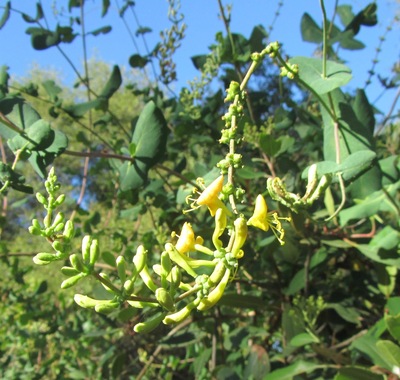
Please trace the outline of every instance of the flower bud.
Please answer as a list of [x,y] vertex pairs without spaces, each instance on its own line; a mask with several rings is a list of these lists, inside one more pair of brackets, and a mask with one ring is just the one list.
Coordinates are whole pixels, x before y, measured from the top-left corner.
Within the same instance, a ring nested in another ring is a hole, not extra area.
[[119,302],[111,301],[106,301],[108,302],[100,303],[96,304],[94,308],[96,312],[103,314],[109,314],[113,312],[120,307],[120,306]]
[[221,260],[220,260],[215,267],[208,280],[211,285],[214,286],[221,281],[222,278],[225,273],[226,269],[225,263]]
[[61,268],[62,275],[63,274],[69,277],[79,274],[81,272],[79,272],[74,268],[65,266]]
[[140,273],[144,267],[146,263],[147,256],[147,252],[141,244],[140,246],[138,246],[136,253],[133,258],[133,262],[135,267],[136,267],[137,272]]
[[162,288],[158,288],[155,293],[155,295],[157,300],[163,308],[171,312],[175,312],[175,304],[170,294],[166,289]]
[[97,239],[93,239],[90,246],[90,261],[89,259],[90,264],[94,266],[98,259],[100,254],[99,243]]
[[74,225],[72,220],[68,220],[65,224],[64,230],[63,234],[65,239],[70,240],[73,238],[75,232]]
[[241,216],[234,221],[235,232],[234,230],[234,239],[233,246],[231,251],[232,255],[236,258],[240,258],[243,254],[240,253],[240,251],[245,242],[247,238],[248,227],[247,226],[246,219],[242,216]]
[[223,294],[225,290],[226,286],[229,281],[230,275],[230,269],[226,268],[225,272],[221,280],[215,288],[210,292],[209,292],[208,296],[202,299],[197,308],[198,310],[202,311],[207,310],[213,306],[219,301]]
[[77,254],[74,254],[69,257],[69,261],[70,260],[72,267],[74,267],[77,271],[81,272],[84,272],[85,270],[85,268],[82,262],[82,261]]
[[81,247],[82,245],[82,256],[83,260],[85,263],[89,263],[90,261],[90,246],[92,241],[92,237],[88,235],[87,235],[83,237]]
[[55,261],[57,258],[51,253],[39,253],[33,257],[33,262],[38,265],[42,265],[41,266],[50,264],[50,262]]
[[175,324],[180,322],[187,318],[190,314],[192,310],[196,308],[199,304],[201,299],[197,298],[196,299],[188,304],[180,310],[174,313],[168,315],[163,319],[163,323],[168,325],[169,324]]
[[216,211],[215,216],[215,226],[212,238],[213,243],[216,249],[218,249],[222,248],[222,243],[219,238],[223,233],[225,230],[227,223],[227,217],[225,211],[221,208],[220,208]]
[[60,194],[54,202],[54,204],[53,202],[54,207],[58,207],[59,206],[64,202],[66,197],[65,194]]
[[122,283],[124,283],[126,279],[126,262],[123,256],[118,256],[116,260],[117,269],[118,275]]
[[38,192],[37,194],[36,192],[36,198],[40,204],[41,203],[43,205],[47,206],[47,201],[46,197],[42,195],[42,194]]
[[65,280],[61,283],[61,287],[62,289],[66,289],[75,285],[78,281],[84,277],[85,277],[85,275],[84,273],[80,273],[76,275],[69,278]]
[[148,333],[155,329],[161,322],[164,318],[165,317],[165,313],[157,313],[157,314],[152,317],[152,318],[145,321],[146,322],[141,322],[135,325],[133,329],[136,333]]

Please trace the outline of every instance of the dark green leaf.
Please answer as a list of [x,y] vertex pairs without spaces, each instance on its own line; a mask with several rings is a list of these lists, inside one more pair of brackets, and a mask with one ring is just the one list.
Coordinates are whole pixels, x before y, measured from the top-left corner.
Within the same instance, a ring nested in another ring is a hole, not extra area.
[[263,25],[258,25],[253,28],[249,41],[252,53],[253,52],[260,52],[265,46],[265,41],[268,37],[268,34]]
[[141,68],[145,67],[149,60],[147,57],[139,55],[140,54],[135,54],[130,56],[129,61],[130,66],[134,68]]
[[8,81],[10,77],[9,76],[8,71],[8,67],[4,65],[0,67],[0,99],[4,98],[7,94],[8,92]]
[[322,59],[303,57],[294,57],[289,60],[289,64],[297,64],[299,67],[299,78],[303,80],[308,85],[314,89],[319,94],[325,94],[348,83],[352,77],[351,70],[345,65],[332,61],[327,61],[326,72],[326,78],[323,77],[322,72]]
[[340,317],[347,321],[351,323],[358,324],[356,325],[360,324],[361,318],[361,316],[359,312],[356,308],[346,305],[337,303],[329,303],[327,304],[326,305],[326,309],[333,309],[338,313]]
[[121,73],[119,68],[116,64],[113,68],[111,75],[100,95],[100,97],[102,97],[108,99],[118,90],[122,83],[122,80]]
[[373,26],[377,24],[377,17],[376,13],[377,9],[377,5],[375,2],[369,4],[360,12],[355,16],[347,26],[345,30],[351,30],[355,36],[359,32],[361,25],[368,26]]
[[221,62],[226,63],[238,62],[247,63],[250,58],[252,51],[251,51],[249,42],[243,35],[234,33],[232,34],[233,44],[232,48],[231,40],[228,36],[224,38],[221,48],[220,55]]
[[120,166],[121,187],[121,191],[125,191],[139,188],[143,185],[147,178],[149,169],[162,159],[165,149],[168,132],[166,122],[162,113],[152,101],[146,104],[142,111],[135,127],[131,142],[136,145],[135,157],[133,162],[126,162]]
[[372,372],[365,368],[357,367],[345,367],[340,369],[338,373],[333,380],[384,380],[387,378],[383,375]]
[[220,302],[219,300],[219,305],[223,305],[233,307],[245,308],[256,309],[261,308],[266,306],[260,297],[256,296],[248,295],[242,295],[235,293],[231,293],[227,292],[222,296]]
[[86,34],[92,34],[90,35],[96,36],[102,34],[108,34],[112,29],[112,27],[110,26],[106,26],[99,28],[94,30],[94,31],[89,32]]
[[323,35],[322,30],[308,13],[304,13],[301,20],[301,29],[302,39],[305,41],[317,43],[322,43],[322,41]]
[[195,378],[199,379],[200,377],[201,372],[206,368],[207,368],[207,364],[211,356],[212,350],[211,348],[207,348],[203,350],[197,355],[196,356],[193,365],[194,366]]
[[207,55],[197,55],[191,57],[191,60],[194,65],[196,69],[201,70],[202,70],[203,67],[207,59]]
[[25,178],[21,175],[16,172],[8,165],[0,162],[0,187],[4,185],[7,180],[10,187],[18,191],[33,194],[33,187],[25,185]]
[[4,11],[2,16],[0,20],[0,30],[1,30],[8,20],[10,15],[11,3],[10,1],[7,1],[6,5],[4,7]]
[[107,14],[110,4],[110,0],[102,0],[102,10],[101,17],[103,17]]
[[152,32],[152,29],[148,27],[141,27],[137,29],[135,33],[136,37]]

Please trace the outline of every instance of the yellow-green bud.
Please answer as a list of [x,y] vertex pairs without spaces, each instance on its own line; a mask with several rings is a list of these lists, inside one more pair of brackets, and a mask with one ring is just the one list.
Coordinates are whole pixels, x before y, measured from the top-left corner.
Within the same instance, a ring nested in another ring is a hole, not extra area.
[[126,279],[126,262],[123,256],[118,256],[116,260],[118,275],[122,283],[124,283]]
[[69,278],[65,280],[61,283],[61,287],[62,289],[66,289],[75,285],[78,281],[84,277],[85,277],[85,275],[84,273],[80,273],[76,275]]
[[133,262],[135,266],[138,273],[140,273],[145,266],[147,257],[147,252],[143,246],[141,244],[137,249],[136,253],[133,258]]
[[248,230],[246,219],[242,216],[241,216],[234,221],[234,229],[235,227],[234,235],[234,239],[233,246],[231,252],[233,256],[233,257],[238,258],[237,259],[242,257],[243,256],[243,252],[241,249],[245,242],[247,238],[247,234]]
[[75,232],[74,227],[73,221],[72,220],[68,220],[65,224],[64,230],[63,234],[65,239],[70,240],[73,238]]
[[190,314],[192,310],[196,308],[199,304],[201,299],[197,298],[196,299],[188,304],[180,310],[174,313],[168,315],[163,319],[163,323],[168,325],[171,324],[175,324],[180,322],[187,318]]
[[171,312],[175,312],[175,304],[170,294],[166,289],[162,288],[158,288],[155,293],[156,298],[162,307]]
[[39,253],[33,257],[33,262],[38,265],[42,265],[40,266],[51,264],[49,263],[53,261],[56,259],[54,255],[55,254],[47,253]]
[[90,261],[90,246],[92,241],[92,237],[88,235],[87,235],[83,237],[82,242],[82,256],[83,260],[85,263],[89,263]]
[[230,269],[226,268],[225,272],[221,280],[215,288],[210,292],[209,292],[208,296],[202,299],[197,308],[198,310],[203,311],[208,309],[214,306],[220,299],[224,293],[226,286],[229,281],[230,275]]
[[99,243],[97,239],[93,239],[91,244],[90,247],[90,259],[89,261],[91,265],[95,265],[98,259],[100,254]]
[[222,248],[222,243],[219,239],[219,238],[223,233],[225,230],[227,223],[227,219],[226,212],[221,208],[220,208],[216,211],[215,216],[215,226],[212,238],[213,243],[216,249],[218,249]]
[[94,308],[96,312],[103,314],[109,314],[119,308],[120,305],[119,302],[112,301],[108,301],[108,302],[96,304]]
[[74,268],[65,266],[61,268],[62,275],[63,274],[69,277],[79,274],[81,272],[79,272]]
[[82,261],[77,254],[74,254],[69,257],[71,264],[76,270],[80,272],[84,272],[85,270],[85,268],[82,262]]
[[225,263],[221,260],[220,260],[215,267],[208,280],[210,284],[214,286],[221,281],[222,278],[225,273],[226,269]]
[[148,333],[155,329],[161,322],[164,318],[165,317],[165,313],[158,313],[149,319],[144,322],[141,322],[135,325],[133,329],[136,333]]

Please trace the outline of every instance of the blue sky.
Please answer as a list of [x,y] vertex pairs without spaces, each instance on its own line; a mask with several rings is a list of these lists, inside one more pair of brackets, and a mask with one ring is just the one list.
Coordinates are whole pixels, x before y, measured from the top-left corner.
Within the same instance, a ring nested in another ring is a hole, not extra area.
[[[213,43],[216,32],[223,29],[223,24],[218,16],[219,12],[217,0],[181,0],[181,10],[184,15],[187,26],[186,37],[175,57],[178,73],[178,81],[175,85],[176,90],[186,85],[187,81],[198,75],[190,60],[190,56],[207,53],[208,45]],[[19,14],[12,13],[9,21],[0,32],[0,42],[3,53],[0,59],[0,63],[9,66],[11,75],[21,76],[26,75],[34,62],[43,67],[57,68],[66,83],[73,83],[75,75],[65,60],[55,48],[36,52],[30,45],[30,38],[24,31],[29,25],[23,22]],[[111,0],[112,4],[109,13],[104,19],[100,18],[101,0],[86,0],[86,13],[87,31],[111,24],[114,30],[109,34],[96,37],[89,37],[87,41],[89,54],[110,63],[128,67],[129,56],[137,52],[115,10],[115,0]],[[283,43],[286,53],[291,56],[302,55],[309,56],[313,53],[315,45],[302,41],[300,31],[300,22],[302,14],[307,11],[320,25],[321,11],[318,0],[284,0],[280,15],[269,38]],[[399,13],[399,7],[394,0],[379,0],[378,5],[378,25],[371,28],[363,27],[357,37],[367,45],[367,49],[356,51],[342,51],[342,56],[353,71],[353,80],[349,83],[349,88],[363,87],[381,36],[392,19],[395,12]],[[267,30],[274,18],[278,0],[231,0],[223,4],[232,3],[231,30],[249,37],[254,25],[262,24]],[[170,27],[167,17],[168,5],[167,0],[136,0],[135,10],[141,26],[150,27],[154,32],[145,35],[150,49],[158,42],[159,31]],[[390,75],[390,69],[399,58],[400,46],[398,22],[385,42],[376,71],[385,76]],[[62,45],[64,49],[76,65],[81,69],[82,55],[82,46],[77,39],[72,45]],[[12,0],[12,7],[35,16],[35,1],[19,0]],[[59,8],[68,4],[68,0],[42,0],[43,8],[49,12],[48,16],[51,26],[56,24],[49,9],[54,2]],[[391,90],[374,104],[385,112],[389,109],[396,90]],[[367,89],[367,95],[372,103],[380,94],[381,88],[376,77]],[[355,14],[371,2],[364,0],[346,0],[338,3],[351,5]],[[127,12],[127,20],[132,26],[133,32],[138,28],[132,14]],[[325,0],[329,18],[335,1]],[[141,54],[145,54],[142,41],[137,39]],[[60,23],[67,24],[67,19],[60,17]],[[5,0],[0,0],[0,4],[4,4]],[[121,5],[123,0],[118,0]]]

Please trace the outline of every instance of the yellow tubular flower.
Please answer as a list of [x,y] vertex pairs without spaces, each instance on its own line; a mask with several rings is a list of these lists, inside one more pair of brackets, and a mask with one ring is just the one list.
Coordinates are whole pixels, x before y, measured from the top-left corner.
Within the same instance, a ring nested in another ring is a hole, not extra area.
[[270,228],[282,246],[284,243],[284,230],[282,226],[281,220],[291,221],[291,217],[279,217],[277,212],[268,212],[268,208],[265,200],[263,196],[259,194],[256,199],[255,205],[255,209],[252,217],[248,220],[247,224],[262,229],[260,230],[266,231]]
[[222,175],[215,180],[203,191],[199,197],[196,202],[199,206],[206,205],[210,212],[211,216],[215,216],[216,211],[220,208],[222,209],[229,215],[230,213],[224,204],[218,197],[218,196],[222,189],[224,179]]

